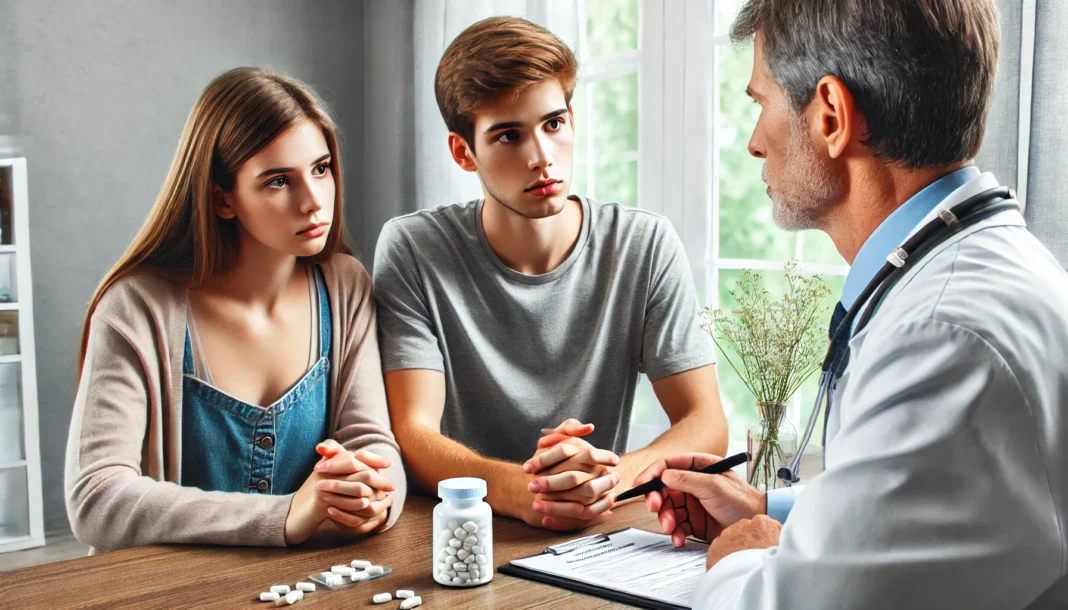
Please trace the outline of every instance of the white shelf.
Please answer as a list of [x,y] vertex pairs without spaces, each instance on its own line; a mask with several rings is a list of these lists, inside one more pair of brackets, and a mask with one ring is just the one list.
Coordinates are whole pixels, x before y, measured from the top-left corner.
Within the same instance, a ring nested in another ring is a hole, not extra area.
[[25,540],[29,540],[31,537],[27,535],[23,536],[0,536],[0,546],[14,543],[19,542]]
[[39,547],[44,545],[44,541],[43,537],[37,537],[30,535],[22,536],[0,536],[0,553],[17,551],[35,547]]
[[[17,315],[5,314],[9,325],[15,323],[18,354],[0,355],[0,365],[18,363],[19,405],[21,412],[23,453],[12,455],[23,459],[0,462],[0,492],[5,498],[0,506],[0,522],[17,524],[11,529],[5,528],[0,536],[0,554],[44,545],[43,502],[36,372],[30,246],[28,176],[25,158],[0,158],[0,193],[6,218],[5,229],[10,225],[10,234],[5,230],[3,238],[14,243],[0,245],[0,253],[10,274],[9,286],[5,289],[17,302],[0,302],[0,312],[17,312]],[[11,374],[11,367],[4,366],[5,372]]]

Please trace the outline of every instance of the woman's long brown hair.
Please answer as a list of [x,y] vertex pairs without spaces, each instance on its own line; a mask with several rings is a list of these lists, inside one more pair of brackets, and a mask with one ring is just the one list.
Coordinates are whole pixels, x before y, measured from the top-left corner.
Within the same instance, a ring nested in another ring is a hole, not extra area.
[[237,219],[222,219],[215,214],[212,201],[214,186],[228,192],[234,188],[235,175],[240,166],[285,131],[303,120],[311,120],[321,127],[331,155],[330,167],[336,184],[333,220],[324,249],[317,255],[301,259],[315,264],[337,253],[353,253],[344,231],[341,176],[337,129],[322,104],[306,85],[287,76],[266,70],[246,67],[231,70],[219,76],[208,85],[188,118],[177,150],[166,179],[147,220],[119,260],[106,274],[90,300],[82,328],[78,367],[79,378],[86,354],[91,318],[103,294],[120,280],[138,271],[149,271],[186,287],[200,287],[229,268],[238,255]]

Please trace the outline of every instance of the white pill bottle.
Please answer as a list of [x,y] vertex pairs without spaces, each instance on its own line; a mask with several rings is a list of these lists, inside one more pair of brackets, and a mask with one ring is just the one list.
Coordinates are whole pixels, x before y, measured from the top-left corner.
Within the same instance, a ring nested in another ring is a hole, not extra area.
[[444,480],[438,484],[438,494],[442,501],[435,507],[433,515],[433,539],[432,574],[435,581],[444,585],[456,587],[469,587],[487,583],[493,578],[492,511],[488,503],[483,501],[487,493],[487,485],[484,479],[464,477]]

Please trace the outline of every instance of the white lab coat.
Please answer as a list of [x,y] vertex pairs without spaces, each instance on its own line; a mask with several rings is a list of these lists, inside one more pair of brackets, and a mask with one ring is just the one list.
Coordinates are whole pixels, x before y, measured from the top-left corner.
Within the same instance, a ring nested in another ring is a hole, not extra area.
[[[893,288],[868,326],[851,340],[851,358],[836,390],[828,424],[825,470],[798,492],[776,548],[731,553],[702,577],[693,595],[693,608],[703,610],[953,609],[984,610],[1068,607],[1068,274],[1026,229],[1022,215],[1012,210],[982,221],[939,246]],[[922,224],[943,210],[997,184],[992,174],[982,174],[951,194]]]

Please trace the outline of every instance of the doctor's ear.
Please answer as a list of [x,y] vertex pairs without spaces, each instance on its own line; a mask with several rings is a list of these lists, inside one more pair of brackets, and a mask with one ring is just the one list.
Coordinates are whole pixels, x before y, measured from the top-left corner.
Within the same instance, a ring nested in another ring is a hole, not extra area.
[[224,191],[220,186],[214,185],[212,191],[212,204],[215,214],[221,218],[226,219],[231,219],[236,217],[236,212],[232,206],[233,198],[233,193]]
[[462,136],[454,132],[450,132],[448,136],[448,145],[450,153],[454,161],[464,170],[469,172],[473,172],[477,170],[474,160],[474,152]]
[[822,139],[830,157],[834,159],[841,157],[852,142],[862,140],[866,130],[863,119],[857,112],[853,96],[843,82],[835,76],[827,75],[818,81],[814,97],[808,109],[812,118],[810,122],[817,138]]

